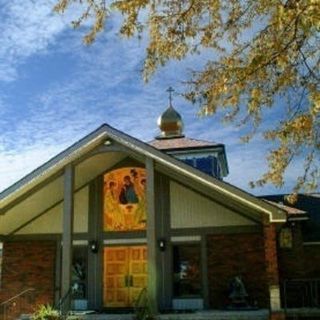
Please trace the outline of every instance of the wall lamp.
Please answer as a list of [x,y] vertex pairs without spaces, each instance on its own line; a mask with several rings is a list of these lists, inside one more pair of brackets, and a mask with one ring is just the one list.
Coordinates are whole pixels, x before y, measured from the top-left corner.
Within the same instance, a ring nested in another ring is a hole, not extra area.
[[92,240],[91,242],[90,240],[89,246],[92,253],[97,253],[99,248],[98,247],[98,242],[96,240]]
[[163,238],[162,238],[158,240],[158,246],[160,250],[161,252],[162,250],[162,252],[166,250],[166,240]]
[[112,141],[108,139],[107,138],[104,142],[104,145],[107,146],[111,145],[112,143]]

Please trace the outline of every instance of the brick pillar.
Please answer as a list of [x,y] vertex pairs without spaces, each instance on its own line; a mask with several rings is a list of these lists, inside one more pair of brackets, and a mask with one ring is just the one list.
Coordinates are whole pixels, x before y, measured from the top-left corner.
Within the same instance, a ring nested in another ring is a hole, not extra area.
[[285,315],[281,308],[280,292],[279,277],[278,260],[277,249],[277,240],[276,225],[268,221],[264,221],[263,225],[264,241],[265,258],[266,264],[266,269],[267,281],[269,288],[270,310],[270,320],[281,320],[285,319]]

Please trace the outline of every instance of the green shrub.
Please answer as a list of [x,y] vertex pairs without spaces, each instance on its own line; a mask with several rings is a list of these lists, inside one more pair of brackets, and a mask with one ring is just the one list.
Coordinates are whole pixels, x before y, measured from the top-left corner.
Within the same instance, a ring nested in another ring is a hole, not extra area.
[[62,319],[62,318],[57,310],[55,310],[52,306],[48,305],[39,305],[36,310],[33,314],[32,316],[32,320],[58,320]]

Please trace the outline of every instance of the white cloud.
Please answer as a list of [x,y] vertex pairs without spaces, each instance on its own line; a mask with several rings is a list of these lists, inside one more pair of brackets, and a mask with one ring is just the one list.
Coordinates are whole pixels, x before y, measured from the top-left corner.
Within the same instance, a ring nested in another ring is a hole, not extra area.
[[9,186],[25,175],[44,163],[48,160],[55,154],[61,151],[62,145],[58,145],[52,144],[45,146],[41,143],[38,143],[31,146],[21,146],[16,150],[7,151],[7,152],[2,151],[0,161],[0,174],[1,178],[0,183],[0,190],[2,190]]
[[36,0],[38,1],[26,0],[23,1],[19,0],[0,0],[0,17],[1,15],[0,30],[1,35],[0,42],[0,81],[11,81],[16,79],[18,75],[17,68],[25,59],[40,52],[44,53],[48,48],[48,46],[54,42],[59,34],[67,28],[69,28],[69,23],[78,12],[73,11],[69,11],[67,15],[61,16],[53,13],[52,9],[55,2],[54,0]]
[[[82,34],[77,31],[69,31],[68,23],[71,17],[62,17],[52,14],[51,9],[55,0],[20,1],[20,0],[0,1],[7,16],[0,21],[0,31],[5,35],[0,41],[0,80],[12,80],[18,77],[17,67],[23,62],[27,63],[29,58],[46,52],[48,65],[58,54],[71,60],[72,68],[67,74],[62,68],[63,79],[48,79],[34,80],[31,74],[26,75],[30,81],[52,81],[47,86],[43,86],[26,101],[23,107],[27,112],[23,119],[16,121],[12,115],[6,116],[5,105],[0,102],[0,122],[6,129],[0,133],[0,189],[6,187],[32,170],[103,123],[106,122],[118,129],[146,141],[150,140],[157,134],[156,119],[167,106],[167,95],[165,91],[168,86],[174,86],[178,93],[182,91],[181,81],[185,79],[188,66],[197,67],[203,64],[203,57],[199,56],[191,57],[180,63],[172,62],[160,69],[147,85],[143,85],[140,73],[144,56],[145,42],[122,40],[117,37],[114,32],[119,23],[118,17],[112,19],[106,33],[100,36],[97,42],[91,47],[83,47],[81,41]],[[239,146],[239,128],[221,125],[215,117],[200,119],[196,116],[197,108],[188,104],[175,94],[174,104],[185,120],[185,131],[188,136],[226,144],[230,168],[229,182],[248,190],[248,181],[256,179],[266,168],[265,159],[266,147],[261,140],[252,144]],[[271,188],[253,192],[261,193],[265,190],[274,191]],[[1,121],[12,122],[10,127]],[[10,109],[16,106],[6,106]]]

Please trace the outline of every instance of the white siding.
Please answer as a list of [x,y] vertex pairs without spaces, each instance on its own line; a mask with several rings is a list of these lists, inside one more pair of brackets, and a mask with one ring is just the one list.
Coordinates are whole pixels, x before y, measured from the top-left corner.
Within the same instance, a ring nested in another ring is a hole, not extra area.
[[48,183],[45,188],[42,188],[32,194],[22,201],[18,203],[7,211],[4,215],[0,215],[0,234],[6,235],[10,233],[26,223],[31,220],[45,209],[51,207],[53,204],[58,202],[63,196],[63,181],[62,177],[58,177],[58,178]]
[[[52,209],[45,214],[29,224],[16,234],[39,234],[58,233],[62,233],[62,222],[63,202],[61,204]],[[83,232],[87,232],[88,228],[88,212],[89,204],[88,206],[89,193],[88,186],[79,191],[75,194],[74,219],[74,232],[77,233]]]
[[181,185],[171,181],[170,184],[170,197],[171,219],[171,228],[185,228],[206,227],[235,226],[254,225],[254,222],[223,206]]

